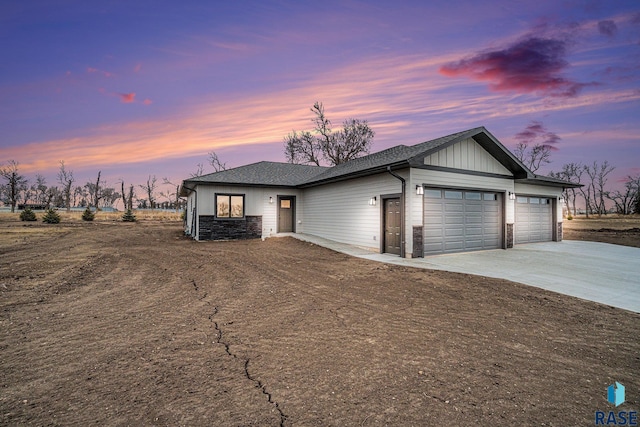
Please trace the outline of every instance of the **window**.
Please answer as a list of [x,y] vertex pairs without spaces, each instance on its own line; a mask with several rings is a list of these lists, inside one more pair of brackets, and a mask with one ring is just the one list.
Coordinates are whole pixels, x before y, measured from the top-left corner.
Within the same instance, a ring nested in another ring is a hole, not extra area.
[[441,190],[427,189],[425,189],[424,192],[424,196],[427,198],[435,198],[439,199],[442,197],[441,194]]
[[240,218],[244,217],[244,195],[216,194],[216,217],[221,218]]
[[470,200],[480,200],[482,199],[482,195],[481,193],[473,192],[465,192],[465,199]]
[[463,198],[463,194],[462,191],[451,191],[445,190],[445,199],[461,199]]
[[521,203],[524,204],[528,203],[528,198],[526,197],[518,196],[517,199],[517,203]]
[[530,203],[533,204],[540,204],[540,200],[539,198],[531,197],[529,200]]
[[493,193],[484,193],[483,195],[483,199],[489,201],[493,201],[497,200],[497,194]]
[[280,207],[284,209],[290,209],[291,207],[291,200],[289,199],[281,199],[280,202]]

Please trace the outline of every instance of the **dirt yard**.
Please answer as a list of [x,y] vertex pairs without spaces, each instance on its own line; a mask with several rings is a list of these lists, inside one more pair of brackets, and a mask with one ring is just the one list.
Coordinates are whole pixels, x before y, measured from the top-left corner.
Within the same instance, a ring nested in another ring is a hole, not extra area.
[[595,410],[614,410],[606,401],[606,387],[617,380],[626,386],[627,402],[615,410],[638,410],[640,392],[640,315],[506,281],[452,273],[406,268],[357,259],[290,238],[231,242],[198,243],[183,237],[179,221],[148,221],[131,224],[110,221],[64,222],[56,226],[0,219],[0,425],[193,426],[262,426],[593,425]]
[[565,219],[563,222],[563,229],[564,239],[602,242],[635,247],[640,247],[640,215],[619,216],[615,215],[601,216],[603,217],[594,216],[587,219],[582,216],[569,221]]

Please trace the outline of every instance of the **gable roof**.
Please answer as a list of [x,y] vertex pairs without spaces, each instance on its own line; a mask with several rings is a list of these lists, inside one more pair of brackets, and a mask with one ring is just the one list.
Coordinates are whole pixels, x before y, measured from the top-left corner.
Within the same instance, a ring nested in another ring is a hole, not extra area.
[[185,180],[181,189],[181,196],[186,196],[188,191],[187,183],[194,183],[266,186],[307,187],[383,172],[389,168],[396,169],[424,166],[423,159],[427,156],[465,139],[472,138],[513,174],[514,180],[556,186],[576,186],[574,184],[546,177],[536,176],[488,131],[482,126],[410,146],[399,145],[331,167],[325,167],[264,161]]

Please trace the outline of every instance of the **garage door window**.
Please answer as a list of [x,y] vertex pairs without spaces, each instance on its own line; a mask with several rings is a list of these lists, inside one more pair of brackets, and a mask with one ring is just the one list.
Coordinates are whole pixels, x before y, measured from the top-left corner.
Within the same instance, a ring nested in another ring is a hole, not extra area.
[[441,199],[442,195],[442,191],[441,190],[425,189],[424,193],[424,197],[426,198],[430,198]]
[[481,193],[471,192],[466,192],[465,195],[465,199],[470,200],[480,200],[482,199],[482,195]]
[[525,204],[528,203],[528,199],[529,198],[525,197],[518,196],[516,202],[517,200],[517,203]]
[[496,201],[497,199],[497,194],[493,193],[484,193],[483,196],[483,200],[488,201]]
[[460,191],[445,191],[445,199],[462,199],[463,197],[463,193]]

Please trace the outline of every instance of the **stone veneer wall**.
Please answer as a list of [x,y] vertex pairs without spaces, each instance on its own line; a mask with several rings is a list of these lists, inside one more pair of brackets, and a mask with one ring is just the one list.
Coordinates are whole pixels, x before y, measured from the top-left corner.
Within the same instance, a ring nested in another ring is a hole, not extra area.
[[204,215],[199,217],[199,240],[233,240],[261,238],[262,234],[262,216],[249,216],[239,219],[219,219],[211,215]]
[[506,224],[506,247],[509,248],[513,248],[514,244],[514,224]]
[[423,234],[423,226],[413,226],[413,250],[412,257],[417,258],[424,257]]
[[563,240],[563,224],[562,222],[558,222],[557,225],[557,241],[559,242]]

